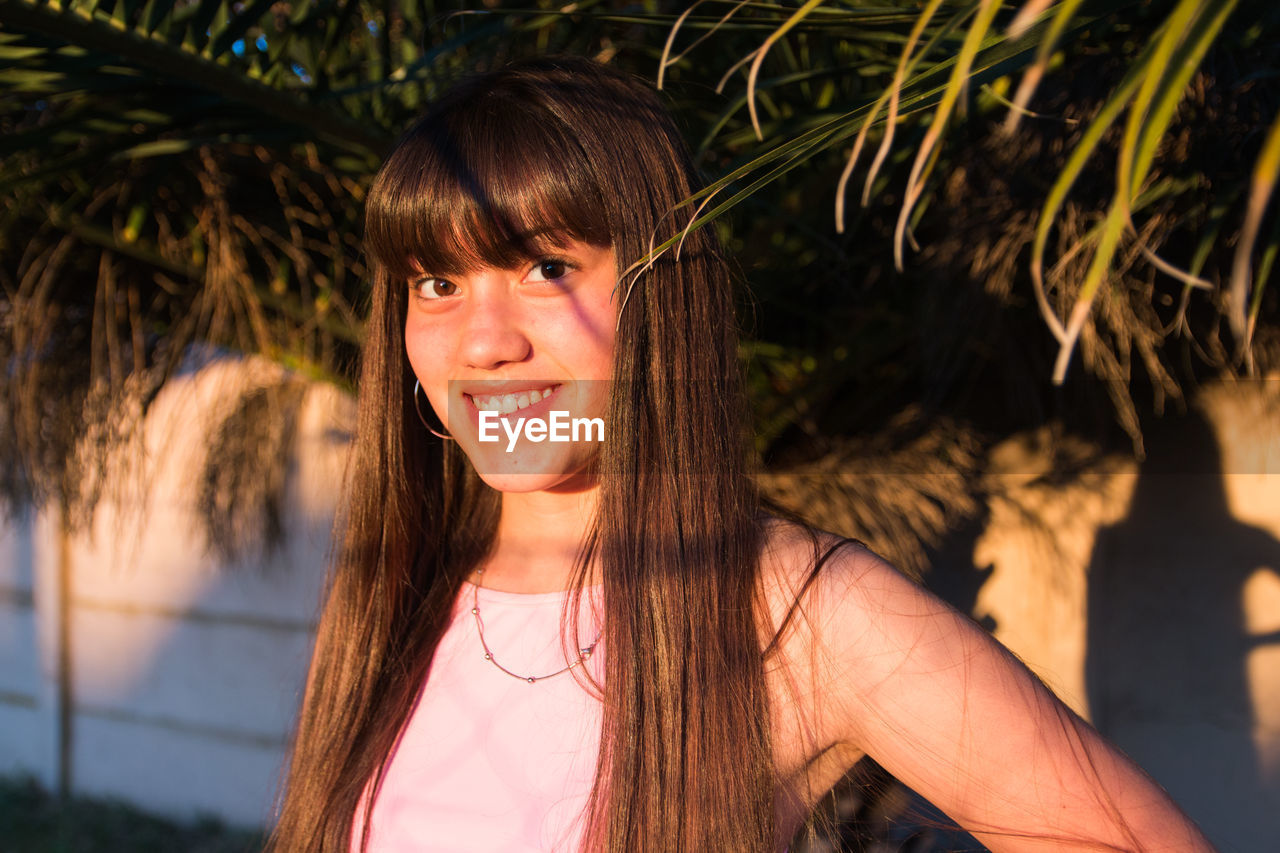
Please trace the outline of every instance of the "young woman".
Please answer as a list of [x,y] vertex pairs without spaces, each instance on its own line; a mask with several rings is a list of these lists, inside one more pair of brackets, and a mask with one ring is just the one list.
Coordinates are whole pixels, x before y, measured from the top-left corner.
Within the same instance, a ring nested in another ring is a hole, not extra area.
[[[675,208],[697,188],[690,157],[657,96],[644,84],[585,60],[527,62],[462,84],[408,132],[379,174],[367,201],[367,246],[373,269],[373,302],[364,354],[349,495],[273,847],[282,851],[534,850],[783,851],[819,796],[864,754],[873,758],[995,849],[1205,850],[1208,843],[1153,782],[1057,701],[1024,667],[974,625],[861,547],[766,514],[753,484],[730,282],[710,228],[642,265],[653,245],[680,228]],[[555,416],[583,423],[578,440],[551,441]]]

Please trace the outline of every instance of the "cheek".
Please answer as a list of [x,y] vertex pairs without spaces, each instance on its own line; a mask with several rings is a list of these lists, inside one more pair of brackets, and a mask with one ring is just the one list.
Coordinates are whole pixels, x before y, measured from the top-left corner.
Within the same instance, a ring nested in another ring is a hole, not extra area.
[[443,336],[409,322],[406,326],[405,337],[405,353],[412,371],[419,381],[425,394],[437,412],[443,412],[447,404],[448,381],[451,377],[448,350]]
[[604,380],[611,379],[617,324],[617,311],[608,291],[589,303],[584,303],[581,313],[560,332],[563,341],[572,342],[575,351],[576,373],[580,378]]
[[404,343],[406,355],[412,368],[424,385],[431,379],[447,372],[447,343],[444,335],[440,334],[438,330],[411,318],[405,325]]
[[587,368],[585,372],[592,379],[605,381],[613,379],[614,339],[611,326],[608,335],[592,341],[592,345],[584,355],[584,361]]

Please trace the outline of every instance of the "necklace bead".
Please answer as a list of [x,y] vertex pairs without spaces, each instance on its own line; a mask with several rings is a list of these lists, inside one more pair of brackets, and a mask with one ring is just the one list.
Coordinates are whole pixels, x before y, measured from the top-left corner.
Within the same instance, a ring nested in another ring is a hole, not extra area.
[[588,646],[580,649],[578,658],[561,669],[549,674],[540,676],[526,676],[515,673],[505,668],[497,661],[488,645],[484,635],[483,621],[481,615],[478,601],[479,581],[483,573],[484,569],[476,569],[476,581],[473,585],[473,605],[471,610],[481,645],[484,651],[484,659],[492,664],[504,674],[531,684],[566,673],[590,658],[601,638],[603,631],[598,632],[594,641]]

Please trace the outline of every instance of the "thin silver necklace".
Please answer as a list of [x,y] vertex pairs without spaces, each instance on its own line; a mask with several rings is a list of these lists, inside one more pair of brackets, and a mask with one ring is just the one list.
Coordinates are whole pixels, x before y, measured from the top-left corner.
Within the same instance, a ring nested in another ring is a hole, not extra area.
[[473,606],[471,610],[481,645],[484,651],[484,658],[499,670],[509,676],[531,684],[566,673],[588,660],[596,648],[602,636],[602,629],[591,644],[580,649],[578,658],[563,668],[549,674],[537,676],[527,676],[518,674],[504,667],[494,656],[485,639],[483,622],[478,603],[478,593],[484,569],[476,569],[476,581],[473,585]]

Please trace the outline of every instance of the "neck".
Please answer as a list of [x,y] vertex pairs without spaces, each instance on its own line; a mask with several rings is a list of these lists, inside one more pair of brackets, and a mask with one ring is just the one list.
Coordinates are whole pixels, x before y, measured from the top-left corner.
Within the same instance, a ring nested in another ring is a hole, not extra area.
[[583,490],[504,493],[494,548],[483,564],[483,586],[509,592],[530,593],[561,591],[570,587],[575,564],[593,519],[598,496],[598,485]]

